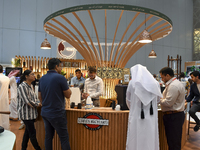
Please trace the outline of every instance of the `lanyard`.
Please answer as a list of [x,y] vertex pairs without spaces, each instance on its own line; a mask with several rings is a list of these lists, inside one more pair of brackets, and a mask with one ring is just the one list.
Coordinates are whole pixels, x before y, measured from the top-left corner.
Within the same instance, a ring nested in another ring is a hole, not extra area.
[[175,77],[172,81],[176,80],[176,79]]
[[175,80],[177,79],[175,78],[166,86],[170,86],[168,85],[170,84]]

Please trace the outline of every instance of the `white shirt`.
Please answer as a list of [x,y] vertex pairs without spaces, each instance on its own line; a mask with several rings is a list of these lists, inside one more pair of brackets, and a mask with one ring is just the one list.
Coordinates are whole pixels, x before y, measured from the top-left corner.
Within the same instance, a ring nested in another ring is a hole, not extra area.
[[[8,91],[10,80],[9,78],[3,75],[3,73],[0,73],[0,110],[3,111],[9,111],[9,104]],[[9,115],[1,114],[0,115],[0,126],[2,126],[6,129],[8,130],[9,128]]]
[[99,95],[100,97],[103,93],[103,81],[100,77],[96,76],[95,78],[91,80],[90,78],[86,79],[85,82],[84,93],[88,93],[90,97],[95,99],[99,99]]
[[17,99],[17,85],[15,77],[16,76],[12,76],[10,79],[10,89],[11,95],[11,99]]
[[163,99],[161,99],[160,104],[161,104],[161,108],[163,112],[168,111],[184,111],[185,105],[185,88],[181,82],[179,81],[174,77],[167,82],[166,81],[166,86],[164,91],[163,92]]

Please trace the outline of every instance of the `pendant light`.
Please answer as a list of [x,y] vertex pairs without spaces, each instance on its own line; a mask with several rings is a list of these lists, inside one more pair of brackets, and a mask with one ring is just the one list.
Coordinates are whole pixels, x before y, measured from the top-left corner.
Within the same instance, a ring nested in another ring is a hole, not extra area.
[[152,43],[152,51],[150,52],[148,57],[151,58],[157,58],[157,56],[154,50],[153,49],[153,41]]
[[143,32],[141,34],[139,38],[139,41],[137,42],[142,43],[151,43],[152,41],[152,39],[150,33],[147,31],[146,26],[146,12],[145,15],[145,28]]
[[41,45],[41,49],[51,49],[51,46],[46,37],[47,37],[47,33],[45,33],[45,38]]

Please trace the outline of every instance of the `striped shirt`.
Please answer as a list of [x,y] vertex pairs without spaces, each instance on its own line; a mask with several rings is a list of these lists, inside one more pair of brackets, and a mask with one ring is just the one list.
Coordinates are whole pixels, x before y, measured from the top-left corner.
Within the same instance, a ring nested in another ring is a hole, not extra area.
[[40,103],[35,93],[31,87],[31,86],[26,83],[27,82],[22,82],[19,86],[17,90],[17,108],[20,121],[21,120],[31,120],[36,119],[38,114],[37,111],[37,107],[39,104]]

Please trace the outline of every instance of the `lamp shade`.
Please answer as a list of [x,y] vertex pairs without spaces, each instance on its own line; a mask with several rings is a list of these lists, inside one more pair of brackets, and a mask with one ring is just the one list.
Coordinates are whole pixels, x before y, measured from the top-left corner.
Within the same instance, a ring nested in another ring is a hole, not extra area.
[[51,49],[51,46],[46,37],[45,39],[42,43],[41,45],[41,49]]
[[152,51],[150,52],[148,57],[151,58],[157,58],[157,56],[154,50],[152,48]]
[[142,33],[139,38],[139,41],[137,42],[142,43],[151,43],[152,41],[150,33],[145,29]]

